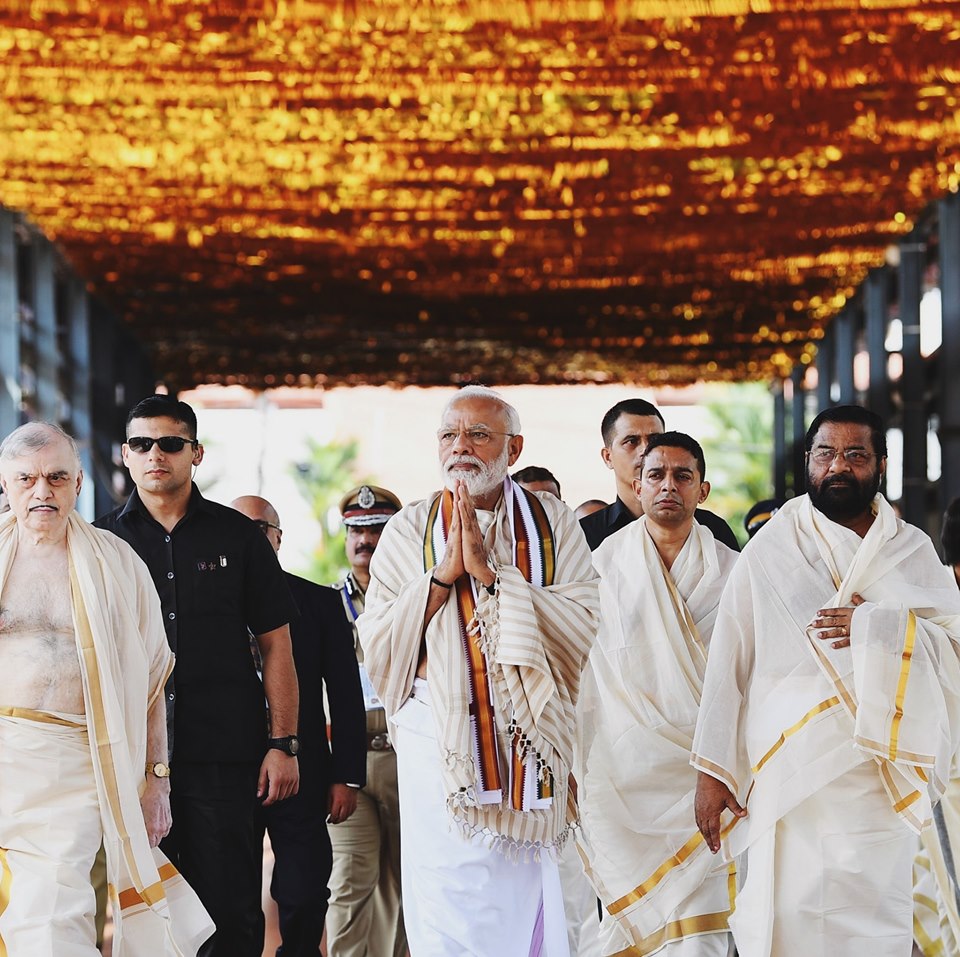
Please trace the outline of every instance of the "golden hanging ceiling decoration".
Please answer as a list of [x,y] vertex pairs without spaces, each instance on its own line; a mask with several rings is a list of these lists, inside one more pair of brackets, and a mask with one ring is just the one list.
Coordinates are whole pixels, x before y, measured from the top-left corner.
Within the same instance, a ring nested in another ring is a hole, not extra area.
[[492,383],[632,380],[654,384],[779,375],[810,358],[823,325],[924,206],[960,181],[960,3],[772,0],[466,0],[298,2],[294,0],[15,0],[0,23],[0,203],[25,212],[61,244],[78,269],[151,347],[157,372],[178,388],[198,383],[441,383],[476,378]]

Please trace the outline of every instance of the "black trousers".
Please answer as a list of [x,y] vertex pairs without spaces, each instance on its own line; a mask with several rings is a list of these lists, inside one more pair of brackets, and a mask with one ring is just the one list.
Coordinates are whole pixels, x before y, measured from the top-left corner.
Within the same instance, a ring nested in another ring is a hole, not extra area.
[[300,786],[297,796],[259,810],[260,833],[267,828],[275,858],[271,894],[278,906],[281,945],[276,952],[278,957],[317,957],[323,931],[329,896],[328,884],[332,867],[332,850],[326,824],[328,793],[328,786],[311,759],[304,756],[300,763]]
[[199,957],[261,957],[264,937],[264,921],[261,905],[262,859],[262,830],[257,822],[260,805],[256,792],[260,764],[183,763],[175,761],[171,776],[171,805],[174,828],[160,846],[196,892],[216,925],[216,933],[200,948]]

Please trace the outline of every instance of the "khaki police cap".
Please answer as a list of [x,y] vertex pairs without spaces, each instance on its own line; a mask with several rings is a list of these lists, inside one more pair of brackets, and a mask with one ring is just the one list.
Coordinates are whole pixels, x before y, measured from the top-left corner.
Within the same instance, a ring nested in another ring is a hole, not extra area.
[[383,524],[387,522],[391,516],[400,510],[402,506],[398,498],[387,489],[373,485],[362,485],[348,491],[342,498],[339,504],[344,526],[365,526]]

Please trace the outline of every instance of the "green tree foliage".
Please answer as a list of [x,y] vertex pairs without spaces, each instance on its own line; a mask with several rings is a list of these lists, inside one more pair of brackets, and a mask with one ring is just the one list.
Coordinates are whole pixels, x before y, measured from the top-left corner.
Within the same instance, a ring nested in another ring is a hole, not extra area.
[[759,383],[713,386],[705,406],[710,416],[712,434],[703,444],[707,466],[707,477],[712,487],[706,507],[725,518],[742,544],[748,540],[743,521],[746,513],[756,501],[773,497],[773,402],[765,386]]
[[307,459],[293,465],[291,471],[302,496],[309,505],[320,528],[320,536],[310,566],[300,572],[304,577],[322,584],[329,584],[344,576],[349,569],[345,551],[345,534],[339,520],[338,504],[344,493],[362,481],[353,476],[358,450],[358,441],[320,443],[309,439]]

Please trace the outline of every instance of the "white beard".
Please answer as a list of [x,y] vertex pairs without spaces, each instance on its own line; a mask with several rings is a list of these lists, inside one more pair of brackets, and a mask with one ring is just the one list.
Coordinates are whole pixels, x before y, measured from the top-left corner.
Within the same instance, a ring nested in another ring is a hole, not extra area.
[[[502,454],[491,463],[485,463],[477,457],[470,455],[451,456],[441,467],[441,477],[446,488],[452,491],[457,481],[463,481],[472,498],[481,497],[490,493],[502,484],[508,472],[509,466],[509,448],[505,445]],[[471,464],[477,467],[478,471],[450,471],[456,464]]]

